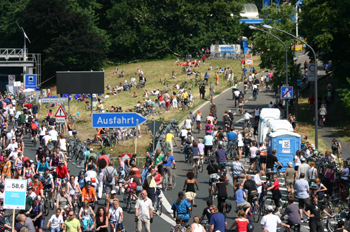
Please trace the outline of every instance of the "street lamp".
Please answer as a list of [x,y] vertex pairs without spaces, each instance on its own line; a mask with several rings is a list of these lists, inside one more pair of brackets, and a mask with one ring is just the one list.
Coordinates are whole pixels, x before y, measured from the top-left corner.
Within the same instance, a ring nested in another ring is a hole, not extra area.
[[304,41],[300,39],[292,34],[280,29],[273,27],[269,25],[263,25],[264,28],[269,29],[274,29],[280,31],[289,35],[306,45],[313,53],[314,57],[315,67],[315,90],[314,94],[316,99],[315,102],[315,146],[317,150],[318,148],[318,88],[317,65],[317,59],[316,54],[313,48],[308,44]]
[[[250,29],[253,30],[258,30],[262,32],[266,33],[270,35],[279,41],[283,44],[285,48],[286,64],[286,86],[288,86],[288,51],[287,47],[283,41],[274,35],[266,31],[259,28],[253,26],[249,26]],[[286,115],[288,118],[289,113],[288,100],[286,100]]]

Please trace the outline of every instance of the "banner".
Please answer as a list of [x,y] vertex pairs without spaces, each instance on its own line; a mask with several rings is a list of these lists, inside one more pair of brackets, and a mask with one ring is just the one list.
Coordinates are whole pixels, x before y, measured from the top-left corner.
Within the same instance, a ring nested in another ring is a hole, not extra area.
[[226,53],[230,53],[231,54],[235,53],[235,47],[233,46],[220,46],[221,52],[222,54]]

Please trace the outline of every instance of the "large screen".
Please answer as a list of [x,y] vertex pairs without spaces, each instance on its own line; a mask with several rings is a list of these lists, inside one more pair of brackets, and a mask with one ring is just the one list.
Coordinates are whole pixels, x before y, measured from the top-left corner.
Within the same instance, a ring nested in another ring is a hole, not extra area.
[[57,94],[79,94],[86,93],[84,94],[93,93],[104,93],[104,71],[71,71],[69,72],[56,72],[57,84]]

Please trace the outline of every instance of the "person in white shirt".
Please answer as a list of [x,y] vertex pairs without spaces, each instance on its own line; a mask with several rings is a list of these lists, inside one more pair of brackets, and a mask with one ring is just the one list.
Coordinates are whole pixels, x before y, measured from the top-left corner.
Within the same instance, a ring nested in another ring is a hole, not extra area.
[[250,163],[248,169],[248,174],[250,171],[250,169],[253,164],[253,172],[255,172],[256,166],[257,157],[257,153],[259,149],[257,147],[256,142],[253,142],[252,147],[251,146],[249,151],[250,153]]
[[50,227],[50,223],[51,225],[51,232],[60,232],[61,229],[63,224],[64,223],[63,218],[61,214],[61,209],[59,208],[56,209],[56,214],[53,214],[49,220],[47,226],[48,230]]
[[49,132],[46,131],[45,134],[45,136],[43,136],[42,140],[44,140],[44,146],[48,146],[47,145],[50,139],[52,139],[50,135],[49,136]]
[[17,146],[14,151],[11,152],[8,158],[10,159],[11,157],[14,162],[15,162],[18,157],[18,151],[19,153],[18,148]]
[[133,86],[136,85],[136,78],[132,77],[131,77],[130,81]]
[[238,146],[239,156],[241,160],[242,154],[242,150],[244,145],[243,142],[243,137],[242,135],[238,130],[237,134],[238,138],[237,136]]
[[269,108],[273,108],[274,104],[273,106],[272,100],[268,106]]
[[58,133],[54,128],[53,126],[49,132],[50,137],[51,136],[52,141],[54,145],[55,148],[57,146],[58,134]]
[[18,145],[14,137],[11,142],[6,148],[5,150],[10,150],[11,152],[15,151],[18,146]]
[[44,125],[41,125],[39,129],[39,134],[40,142],[41,140],[45,135],[47,130],[45,126],[44,128]]
[[8,134],[7,132],[6,137],[8,140],[12,140],[10,139],[14,138],[14,132],[12,128],[9,132],[8,130]]
[[341,171],[341,180],[343,180],[347,181],[349,176],[349,172],[348,161],[344,161],[343,164],[344,166],[342,170]]
[[183,148],[183,142],[184,144],[186,137],[187,139],[188,130],[187,132],[186,127],[183,127],[181,131],[180,130],[181,145],[181,152]]
[[86,171],[85,176],[86,183],[87,181],[91,181],[92,185],[96,190],[97,188],[97,173],[91,169],[93,169],[93,166],[91,165],[88,166],[88,171]]
[[268,214],[263,217],[261,221],[261,227],[263,231],[276,232],[277,230],[277,225],[279,224],[282,226],[290,228],[290,225],[283,223],[280,218],[276,215],[273,215],[272,213],[274,209],[272,205],[268,205],[266,208]]
[[248,112],[248,110],[246,110],[244,115],[243,116],[243,117],[245,121],[245,126],[249,125],[248,124],[248,120],[249,122],[250,118],[253,118],[252,115],[251,116]]
[[[119,201],[117,200],[113,200],[113,205],[108,211],[108,216],[110,224],[110,226],[111,230],[109,231],[114,231],[114,228],[118,228],[119,224],[121,224],[122,223],[124,218],[123,213],[123,211],[121,207],[119,207]],[[117,230],[118,232],[118,229]]]
[[261,177],[265,175],[265,172],[262,170],[254,176],[254,181],[256,185],[257,191],[259,195],[258,196],[258,200],[260,203],[260,199],[262,191],[262,186],[263,182],[261,181]]

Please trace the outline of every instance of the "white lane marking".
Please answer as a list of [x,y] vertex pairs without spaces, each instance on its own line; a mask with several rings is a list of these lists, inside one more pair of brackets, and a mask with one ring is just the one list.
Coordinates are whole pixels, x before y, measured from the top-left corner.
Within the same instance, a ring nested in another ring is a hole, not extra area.
[[249,101],[247,100],[245,100],[245,103]]
[[236,115],[236,113],[233,113],[233,115]]
[[251,97],[248,99],[252,99],[252,95]]

